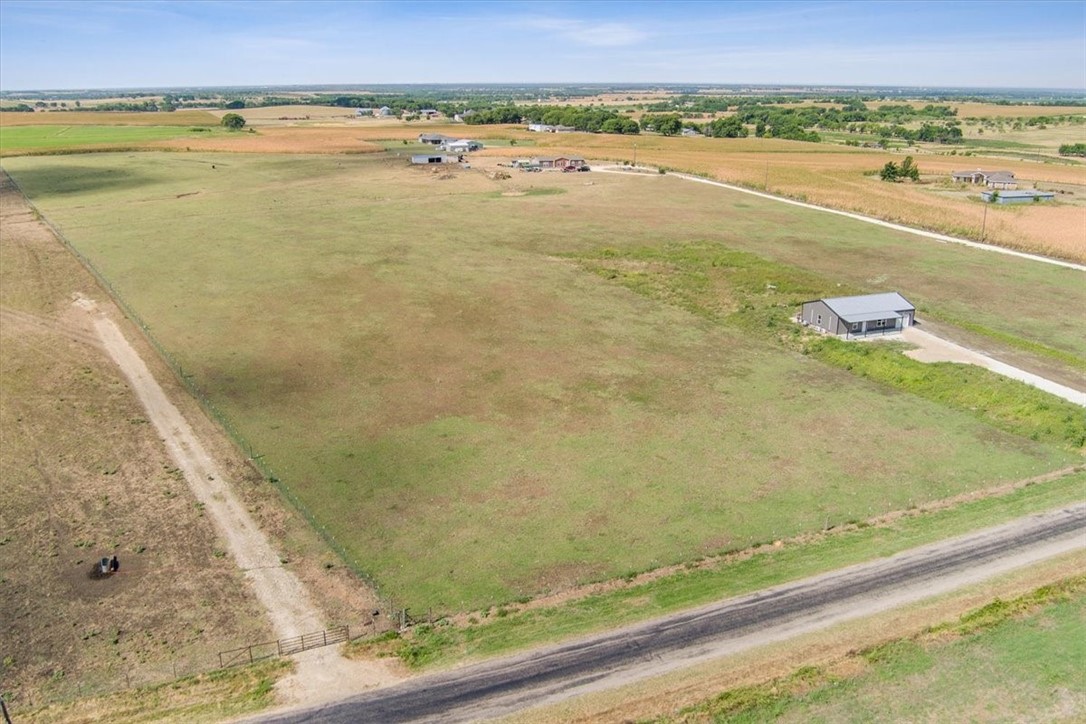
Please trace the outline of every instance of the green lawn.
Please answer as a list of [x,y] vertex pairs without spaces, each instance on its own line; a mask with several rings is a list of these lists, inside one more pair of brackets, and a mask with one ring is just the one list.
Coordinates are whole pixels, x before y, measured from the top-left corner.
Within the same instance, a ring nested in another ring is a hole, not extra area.
[[1086,353],[1083,319],[1058,313],[1086,295],[1074,272],[920,240],[859,223],[664,178],[630,178],[590,174],[531,174],[497,183],[474,171],[449,179],[384,158],[143,153],[8,159],[3,163],[42,211],[88,255],[315,518],[382,591],[417,609],[462,610],[677,562],[1034,475],[1082,458],[1059,447],[998,429],[968,413],[885,386],[584,271],[571,255],[705,240],[811,270],[860,290],[897,288],[918,305],[976,317],[996,329],[1076,354]]
[[203,137],[223,130],[204,127],[149,126],[37,125],[5,126],[0,129],[0,155],[21,152],[73,150],[88,146],[119,146],[188,136]]

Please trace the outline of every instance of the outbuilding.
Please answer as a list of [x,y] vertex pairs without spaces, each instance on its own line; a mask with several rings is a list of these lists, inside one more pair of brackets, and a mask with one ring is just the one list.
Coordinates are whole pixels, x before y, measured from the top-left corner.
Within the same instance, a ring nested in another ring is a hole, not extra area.
[[417,165],[437,164],[446,163],[454,163],[458,162],[458,158],[449,156],[442,154],[416,154],[411,156],[411,163]]
[[1045,201],[1049,201],[1055,198],[1055,193],[1032,190],[994,190],[981,192],[981,195],[985,202],[1001,204],[1020,204]]
[[421,133],[418,137],[418,142],[433,145],[440,145],[448,141],[453,140],[441,134],[431,133]]
[[915,321],[915,306],[897,292],[819,299],[803,303],[799,318],[800,324],[813,327],[823,332],[848,338],[852,337],[891,333],[913,325]]

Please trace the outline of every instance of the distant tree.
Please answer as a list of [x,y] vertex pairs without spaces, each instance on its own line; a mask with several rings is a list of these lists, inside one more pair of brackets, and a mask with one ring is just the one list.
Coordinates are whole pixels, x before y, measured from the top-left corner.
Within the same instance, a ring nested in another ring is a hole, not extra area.
[[899,169],[896,163],[892,162],[887,162],[880,172],[880,177],[883,181],[894,182],[898,181]]
[[240,115],[235,113],[226,113],[221,120],[221,125],[233,130],[240,130],[245,126],[246,122],[244,118]]
[[919,169],[914,163],[912,156],[907,156],[902,162],[898,168],[897,172],[897,176],[899,179],[903,179],[907,178],[915,182],[919,182]]
[[223,108],[232,110],[241,109],[245,108],[245,100],[238,99],[227,102]]

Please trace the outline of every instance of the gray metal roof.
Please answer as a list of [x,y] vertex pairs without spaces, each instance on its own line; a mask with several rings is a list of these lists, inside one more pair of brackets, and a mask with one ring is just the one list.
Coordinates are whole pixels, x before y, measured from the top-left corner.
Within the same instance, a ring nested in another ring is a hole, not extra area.
[[[1000,198],[1032,198],[1036,197],[1045,198],[1049,198],[1054,197],[1054,193],[1030,190],[999,190],[998,194]],[[981,196],[989,197],[997,191],[984,191]]]
[[900,317],[902,312],[909,311],[915,311],[915,307],[898,293],[894,292],[876,294],[822,299],[822,301],[836,314],[845,321],[850,322],[878,319],[890,319]]

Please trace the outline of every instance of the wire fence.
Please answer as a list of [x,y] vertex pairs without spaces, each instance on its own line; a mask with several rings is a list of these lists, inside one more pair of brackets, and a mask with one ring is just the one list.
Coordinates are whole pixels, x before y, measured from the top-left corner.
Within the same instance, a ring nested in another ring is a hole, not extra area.
[[193,398],[197,400],[203,409],[223,430],[261,476],[270,482],[352,572],[367,583],[374,591],[378,590],[375,582],[362,566],[298,497],[275,469],[241,432],[225,413],[218,407],[198,385],[194,375],[183,366],[155,337],[150,327],[112,284],[83,253],[79,251],[63,232],[32,203],[15,180],[5,172],[8,181],[19,191],[34,214],[77,259],[118,307],[139,329],[146,340]]
[[[358,562],[295,494],[269,462],[263,458],[225,413],[199,387],[194,376],[155,337],[150,327],[90,259],[77,249],[67,236],[32,203],[15,180],[5,171],[0,170],[5,178],[23,197],[37,220],[44,224],[89,273],[128,319],[134,323],[143,336],[188,392],[220,427],[258,473],[279,492],[352,572],[377,591],[375,583]],[[106,680],[81,682],[77,688],[64,694],[40,695],[13,692],[23,708],[103,694],[123,688],[156,684],[221,668],[254,662],[276,655],[287,655],[319,646],[350,642],[350,627],[344,626],[299,637],[255,644],[219,653],[218,662],[189,659],[177,659],[134,667],[123,672],[123,681],[108,676]],[[381,599],[380,603],[368,619],[354,629],[358,638],[378,635],[393,630],[403,631],[421,621],[391,599]],[[425,620],[434,623],[434,613],[429,609]]]

